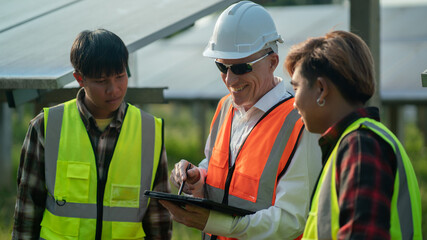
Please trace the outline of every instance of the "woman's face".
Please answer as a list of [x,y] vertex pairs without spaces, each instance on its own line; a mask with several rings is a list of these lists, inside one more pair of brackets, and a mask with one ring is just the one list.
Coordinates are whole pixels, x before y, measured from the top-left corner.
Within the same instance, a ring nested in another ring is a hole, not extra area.
[[304,123],[307,130],[313,133],[323,133],[324,129],[322,126],[322,108],[318,106],[316,102],[320,95],[321,90],[315,82],[311,87],[308,81],[301,73],[301,68],[299,64],[296,68],[292,77],[291,84],[295,92],[295,97],[294,108],[297,109]]

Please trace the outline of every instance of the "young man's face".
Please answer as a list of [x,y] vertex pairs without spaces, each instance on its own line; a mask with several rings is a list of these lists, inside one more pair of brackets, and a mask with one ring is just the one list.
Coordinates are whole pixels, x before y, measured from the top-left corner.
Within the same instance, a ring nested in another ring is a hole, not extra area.
[[316,103],[316,101],[319,97],[321,91],[320,90],[317,85],[310,86],[309,82],[303,75],[301,71],[301,65],[298,65],[295,70],[292,77],[291,84],[295,92],[295,97],[294,108],[297,109],[308,131],[315,133],[323,133],[325,129],[324,113],[324,109],[319,107]]
[[104,119],[112,117],[114,112],[118,109],[124,98],[126,94],[127,89],[128,79],[127,73],[124,68],[122,73],[115,75],[107,76],[103,75],[99,78],[84,77],[77,73],[73,73],[76,79],[81,87],[84,87],[86,95],[84,101],[86,106],[94,117],[98,119]]

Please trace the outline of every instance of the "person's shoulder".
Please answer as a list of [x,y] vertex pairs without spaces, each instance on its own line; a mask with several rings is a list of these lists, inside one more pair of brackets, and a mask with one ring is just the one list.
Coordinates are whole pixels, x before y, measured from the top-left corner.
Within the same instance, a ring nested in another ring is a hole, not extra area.
[[29,123],[28,128],[27,134],[30,134],[31,132],[31,135],[35,134],[34,136],[38,135],[43,136],[44,128],[44,113],[42,110],[41,112],[32,119],[31,119]]
[[132,109],[135,111],[139,111],[141,115],[148,117],[151,117],[157,119],[161,119],[161,118],[154,115],[153,114],[146,111],[142,109],[141,108],[131,104],[126,104],[128,105],[127,110],[128,112],[131,108]]
[[[374,161],[378,163],[374,165],[382,171],[389,166],[390,166],[393,172],[395,172],[397,161],[395,152],[391,144],[381,137],[381,136],[370,130],[365,128],[359,128],[359,129],[350,133],[344,138],[342,143],[339,147],[338,154],[342,156],[353,157],[353,159],[357,159],[359,161],[354,161],[354,163],[361,161],[368,163],[369,166]],[[342,161],[342,158],[338,157],[339,161],[336,163],[340,165]]]
[[392,151],[392,149],[389,143],[379,135],[372,131],[366,128],[360,128],[356,130],[351,132],[345,136],[343,138],[342,142],[344,146],[347,145],[353,145],[358,146],[358,148],[362,147],[370,149],[380,149],[385,150]]
[[32,127],[43,125],[44,121],[44,112],[43,110],[38,114],[31,120],[29,124],[31,128]]
[[369,140],[372,141],[376,141],[382,139],[381,137],[372,131],[366,128],[358,128],[358,129],[349,133],[345,136],[344,135],[343,140],[365,141]]

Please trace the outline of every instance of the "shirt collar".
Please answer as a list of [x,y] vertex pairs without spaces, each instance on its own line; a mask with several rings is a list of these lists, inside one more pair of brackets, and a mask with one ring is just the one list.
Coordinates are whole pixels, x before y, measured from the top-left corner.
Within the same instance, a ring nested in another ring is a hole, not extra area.
[[375,107],[367,107],[365,108],[360,108],[355,111],[351,113],[335,124],[329,128],[326,132],[322,134],[321,138],[319,140],[319,144],[322,150],[322,160],[325,162],[338,141],[342,134],[347,128],[350,125],[355,121],[361,118],[370,118],[380,122],[379,109]]
[[[79,110],[81,117],[86,128],[88,131],[91,127],[92,126],[96,126],[96,122],[94,117],[93,116],[84,104],[85,94],[84,88],[81,88],[78,92],[76,97],[77,101],[77,106]],[[123,122],[127,107],[127,104],[123,101],[121,104],[113,117],[113,119],[110,124],[110,126],[116,128],[119,132],[120,130]]]
[[[265,113],[266,112],[275,105],[282,100],[291,96],[291,94],[287,91],[284,83],[280,77],[275,77],[275,82],[278,82],[278,84],[268,92],[255,103],[248,111],[254,108],[256,108],[260,110]],[[244,108],[242,107],[236,106],[233,101],[233,105],[236,109],[242,113],[246,112]]]

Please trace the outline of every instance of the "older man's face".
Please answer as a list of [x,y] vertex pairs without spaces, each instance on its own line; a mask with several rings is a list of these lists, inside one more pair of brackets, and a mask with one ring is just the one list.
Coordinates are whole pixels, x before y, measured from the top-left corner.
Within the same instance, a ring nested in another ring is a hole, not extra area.
[[[278,63],[278,58],[277,54],[272,54],[252,65],[253,70],[251,72],[240,75],[235,75],[229,68],[227,73],[221,73],[221,77],[232,96],[233,100],[235,104],[248,110],[263,96],[274,87],[274,70],[277,65],[276,60]],[[239,59],[217,59],[218,62],[226,64],[232,64],[247,63],[255,60],[265,55],[265,52],[259,52],[245,58]]]

